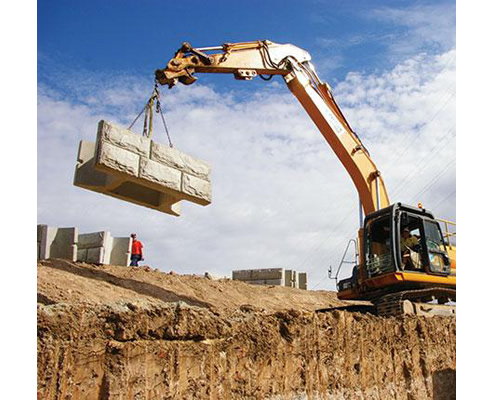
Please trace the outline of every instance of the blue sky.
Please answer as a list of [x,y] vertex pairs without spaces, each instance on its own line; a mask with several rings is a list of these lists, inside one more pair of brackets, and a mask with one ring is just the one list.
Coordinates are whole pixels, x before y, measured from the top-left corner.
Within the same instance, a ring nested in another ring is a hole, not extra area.
[[[38,43],[40,82],[50,78],[50,67],[81,69],[111,73],[117,71],[151,77],[157,66],[163,66],[185,39],[197,47],[233,42],[267,39],[281,43],[293,43],[311,53],[318,69],[333,83],[343,79],[347,73],[354,70],[367,72],[390,67],[398,62],[401,57],[416,51],[439,52],[450,43],[412,38],[412,33],[418,29],[420,14],[415,13],[415,19],[402,23],[396,10],[430,10],[426,18],[434,18],[441,8],[448,13],[455,8],[454,1],[362,1],[350,2],[333,0],[283,1],[249,1],[247,5],[235,6],[228,1],[195,1],[179,2],[146,0],[142,1],[78,1],[55,0],[38,2]],[[402,46],[399,54],[394,54],[391,47],[408,40],[408,50]],[[435,29],[455,29],[448,19]],[[220,89],[235,85],[234,81],[228,80],[220,84]],[[237,84],[249,89],[255,86]],[[324,62],[315,62],[322,56]]]
[[[229,76],[199,76],[197,84],[164,92],[164,107],[175,147],[212,163],[213,203],[206,208],[184,203],[182,217],[175,218],[77,188],[72,183],[78,140],[94,140],[98,121],[104,118],[126,126],[135,116],[152,89],[154,69],[163,67],[184,40],[201,47],[229,42],[268,39],[281,43],[289,42],[309,51],[321,78],[332,85],[337,100],[383,174],[391,200],[415,204],[420,201],[442,218],[456,219],[455,69],[455,2],[363,1],[250,2],[238,5],[227,2],[84,1],[38,1],[38,222],[54,226],[78,226],[81,233],[106,230],[119,237],[137,231],[147,247],[147,261],[154,267],[186,273],[210,272],[229,276],[231,269],[285,267],[308,272],[309,287],[333,289],[333,282],[326,280],[326,269],[337,266],[347,241],[355,236],[358,224],[357,193],[347,174],[313,124],[279,77],[268,83],[258,79],[250,82],[236,81]],[[155,133],[156,140],[167,141],[162,130]]]

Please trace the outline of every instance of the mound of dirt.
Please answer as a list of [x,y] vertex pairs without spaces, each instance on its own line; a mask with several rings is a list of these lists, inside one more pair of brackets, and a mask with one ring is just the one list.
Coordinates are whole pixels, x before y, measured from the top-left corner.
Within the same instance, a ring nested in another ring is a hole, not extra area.
[[382,318],[371,315],[337,310],[317,314],[312,310],[345,305],[331,292],[313,292],[289,288],[253,286],[240,282],[227,280],[214,281],[195,276],[184,276],[128,267],[96,266],[59,260],[38,263],[38,397],[44,399],[164,399],[168,398],[185,399],[318,399],[448,399],[454,396],[456,319],[447,317],[419,318]]
[[325,307],[333,307],[348,304],[337,299],[336,293],[325,291],[311,291],[275,286],[257,286],[238,281],[233,281],[228,279],[212,280],[196,275],[181,275],[134,267],[125,267],[104,265],[100,266],[82,263],[75,263],[64,260],[56,259],[38,263],[38,301],[45,304],[64,303],[74,303],[98,304],[119,301],[145,300],[157,304],[182,301],[190,305],[218,309],[235,309],[243,305],[249,305],[267,310],[283,310],[295,307],[300,310],[313,310]]

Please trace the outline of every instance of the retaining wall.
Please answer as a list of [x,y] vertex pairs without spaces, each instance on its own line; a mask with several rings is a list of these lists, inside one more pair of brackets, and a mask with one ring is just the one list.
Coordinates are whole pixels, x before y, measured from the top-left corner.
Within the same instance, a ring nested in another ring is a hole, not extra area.
[[112,237],[109,231],[103,231],[91,233],[79,234],[77,227],[65,228],[50,227],[42,224],[37,226],[37,232],[38,236],[37,241],[37,256],[38,260],[57,258],[67,259],[73,261],[80,261],[97,264],[125,265],[129,265],[131,249],[131,238],[127,237]]

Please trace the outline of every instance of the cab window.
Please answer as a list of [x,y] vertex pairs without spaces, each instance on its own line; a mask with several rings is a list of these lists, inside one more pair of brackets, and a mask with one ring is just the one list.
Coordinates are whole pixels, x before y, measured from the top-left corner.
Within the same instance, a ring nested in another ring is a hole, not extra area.
[[429,268],[430,272],[447,274],[450,270],[449,263],[446,259],[446,249],[442,234],[437,223],[433,221],[424,221],[425,237],[425,241],[429,256]]
[[421,219],[411,215],[407,215],[407,219],[400,224],[400,237],[399,241],[400,253],[400,266],[403,271],[415,271],[424,272],[425,269],[426,259],[423,255],[422,248],[423,228]]
[[369,277],[375,276],[385,273],[394,271],[391,254],[391,241],[390,218],[385,216],[369,221],[366,227],[365,248],[366,270]]
[[429,221],[425,221],[426,244],[429,250],[433,250],[446,251],[445,246],[443,238],[441,232],[437,223]]

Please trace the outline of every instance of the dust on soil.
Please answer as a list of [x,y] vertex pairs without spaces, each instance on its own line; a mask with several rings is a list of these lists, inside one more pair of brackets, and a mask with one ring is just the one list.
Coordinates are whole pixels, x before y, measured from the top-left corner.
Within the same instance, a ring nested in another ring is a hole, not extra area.
[[101,266],[57,260],[38,262],[38,397],[45,399],[142,399],[159,398],[256,399],[273,398],[388,399],[448,399],[454,396],[456,323],[454,318],[442,317],[381,318],[372,315],[337,310],[315,314],[316,309],[344,306],[350,303],[338,300],[334,292],[301,290],[283,287],[255,286],[232,280],[210,280],[199,276],[172,274],[133,267]]

